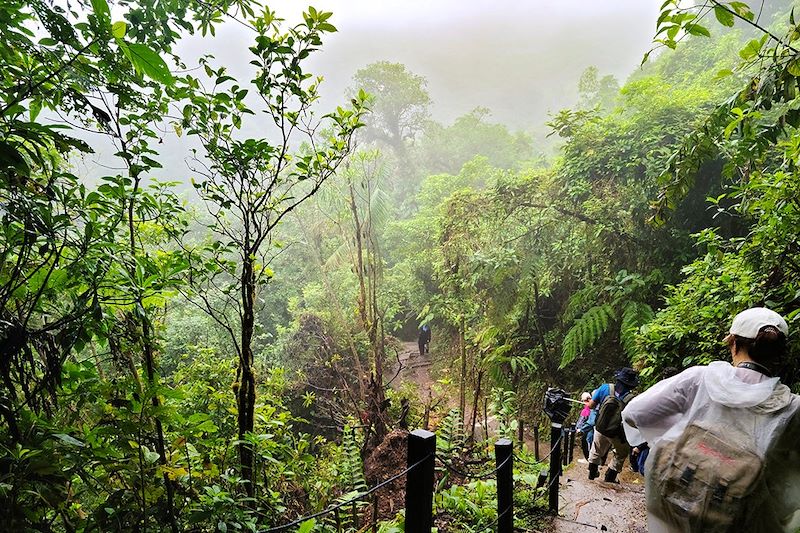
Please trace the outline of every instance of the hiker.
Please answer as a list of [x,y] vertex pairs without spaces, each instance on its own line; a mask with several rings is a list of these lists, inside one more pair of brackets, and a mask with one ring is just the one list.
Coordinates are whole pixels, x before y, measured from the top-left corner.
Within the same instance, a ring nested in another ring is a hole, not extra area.
[[581,448],[584,458],[588,460],[590,445],[591,447],[591,441],[588,436],[593,432],[594,419],[596,412],[591,408],[590,404],[592,396],[589,392],[583,392],[581,396],[581,400],[584,404],[577,420],[575,426],[581,438]]
[[645,476],[649,531],[653,533],[746,531],[750,533],[795,532],[800,526],[800,452],[797,445],[800,438],[800,398],[771,374],[786,352],[787,322],[779,315],[765,307],[747,309],[735,316],[725,341],[730,351],[732,362],[715,361],[706,366],[695,366],[657,384],[630,402],[623,414],[625,430],[631,442],[647,441],[651,448]]
[[425,353],[429,353],[429,345],[431,341],[431,330],[429,325],[423,324],[419,330],[418,343],[420,356],[424,355]]
[[631,368],[624,367],[618,370],[614,376],[616,380],[614,384],[608,383],[602,385],[593,396],[589,406],[593,408],[599,405],[594,430],[594,435],[589,455],[589,480],[599,477],[599,468],[604,462],[609,451],[613,451],[614,459],[605,473],[604,481],[616,483],[618,474],[622,469],[630,450],[622,425],[622,413],[626,406],[633,396],[632,391],[638,384],[638,373]]

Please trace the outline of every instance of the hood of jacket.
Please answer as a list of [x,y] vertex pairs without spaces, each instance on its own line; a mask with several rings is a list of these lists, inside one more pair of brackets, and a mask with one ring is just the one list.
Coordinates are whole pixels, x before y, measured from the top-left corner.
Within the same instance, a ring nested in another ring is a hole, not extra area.
[[705,376],[704,382],[710,397],[714,401],[733,408],[751,408],[759,412],[772,412],[782,409],[792,401],[792,394],[788,387],[779,383],[779,377],[768,378],[756,383],[746,383],[737,374],[737,369],[727,362],[717,361],[709,364]]

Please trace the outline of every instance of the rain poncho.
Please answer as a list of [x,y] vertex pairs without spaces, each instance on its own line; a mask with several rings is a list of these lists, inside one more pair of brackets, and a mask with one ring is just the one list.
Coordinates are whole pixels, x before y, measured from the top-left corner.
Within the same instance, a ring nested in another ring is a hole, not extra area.
[[800,527],[800,416],[795,416],[800,408],[800,399],[776,378],[769,378],[753,370],[737,368],[725,362],[715,362],[703,367],[693,367],[654,386],[632,400],[623,411],[624,426],[628,442],[648,442],[652,450],[646,464],[646,490],[648,494],[648,529],[650,533],[677,533],[684,529],[667,523],[653,514],[659,493],[655,487],[661,474],[653,468],[659,447],[672,448],[671,442],[680,439],[688,424],[713,426],[716,431],[729,435],[747,435],[748,445],[764,462],[763,480],[743,504],[741,519],[732,530],[771,533],[785,531],[793,533]]

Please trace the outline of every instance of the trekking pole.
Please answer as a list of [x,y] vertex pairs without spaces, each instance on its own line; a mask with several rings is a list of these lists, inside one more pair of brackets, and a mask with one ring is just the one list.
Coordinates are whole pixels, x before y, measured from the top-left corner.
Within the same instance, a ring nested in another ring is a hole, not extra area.
[[573,462],[574,457],[574,450],[575,446],[576,434],[577,430],[574,424],[569,430],[569,445],[568,460],[568,464]]

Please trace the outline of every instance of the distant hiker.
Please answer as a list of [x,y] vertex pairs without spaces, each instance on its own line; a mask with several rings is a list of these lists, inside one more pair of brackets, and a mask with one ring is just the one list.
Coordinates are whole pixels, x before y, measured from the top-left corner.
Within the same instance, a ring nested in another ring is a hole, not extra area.
[[630,452],[630,447],[626,439],[622,424],[622,413],[626,406],[633,396],[632,391],[638,384],[638,373],[631,368],[625,367],[615,372],[615,384],[607,383],[602,385],[595,393],[590,403],[591,407],[599,406],[594,429],[594,435],[589,456],[589,480],[599,477],[599,468],[610,450],[614,452],[614,459],[606,471],[604,480],[608,482],[617,482],[617,475],[622,470],[624,463]]
[[420,356],[424,355],[425,353],[429,353],[429,345],[431,341],[431,330],[429,325],[423,324],[419,330],[418,343]]
[[764,307],[748,309],[735,316],[726,339],[733,363],[715,361],[706,366],[692,367],[673,377],[658,383],[630,402],[623,414],[626,434],[632,442],[647,441],[652,449],[647,464],[645,479],[648,516],[648,531],[652,533],[745,531],[749,533],[796,532],[800,525],[800,398],[771,374],[786,352],[787,323],[780,315]]
[[581,437],[581,448],[585,459],[588,459],[591,441],[587,439],[587,435],[593,432],[594,418],[596,413],[590,406],[592,395],[588,392],[583,392],[581,396],[581,400],[584,404],[575,426]]

